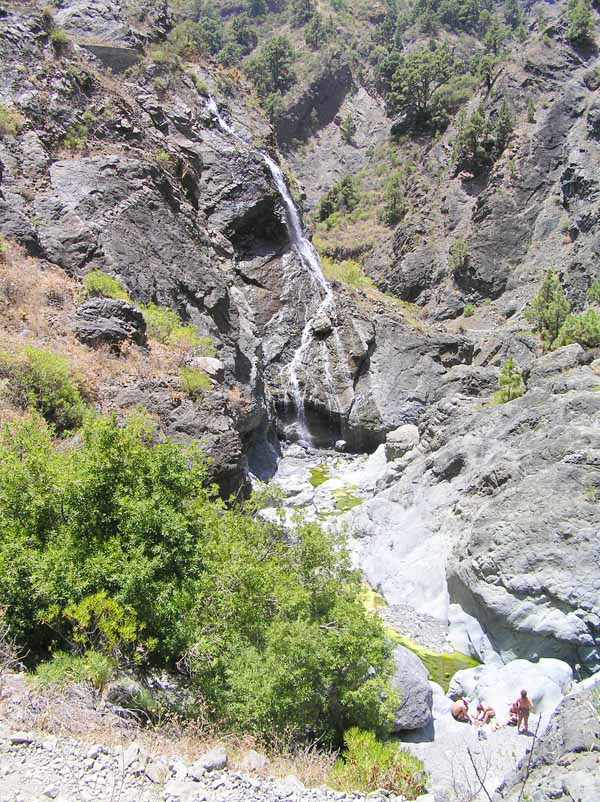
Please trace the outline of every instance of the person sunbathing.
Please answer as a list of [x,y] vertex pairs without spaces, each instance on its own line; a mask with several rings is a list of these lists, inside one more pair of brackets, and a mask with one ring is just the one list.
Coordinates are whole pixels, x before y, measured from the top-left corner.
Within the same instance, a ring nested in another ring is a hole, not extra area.
[[509,718],[507,722],[509,726],[517,726],[518,720],[518,716],[519,706],[518,701],[513,701],[510,706],[509,711]]
[[489,723],[495,716],[495,711],[492,706],[479,703],[477,706],[477,713],[475,719],[475,726],[482,726]]
[[453,703],[451,710],[452,715],[454,719],[460,722],[468,723],[472,723],[472,719],[468,712],[468,701],[464,699],[460,699]]

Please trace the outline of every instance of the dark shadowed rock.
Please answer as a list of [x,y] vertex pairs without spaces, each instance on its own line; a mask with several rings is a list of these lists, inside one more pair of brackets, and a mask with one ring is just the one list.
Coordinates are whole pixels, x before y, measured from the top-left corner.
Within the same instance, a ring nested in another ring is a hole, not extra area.
[[139,309],[126,301],[101,297],[89,299],[78,308],[75,323],[75,332],[77,337],[87,345],[94,346],[105,344],[118,349],[125,341],[129,340],[140,346],[146,345],[146,324],[143,316]]

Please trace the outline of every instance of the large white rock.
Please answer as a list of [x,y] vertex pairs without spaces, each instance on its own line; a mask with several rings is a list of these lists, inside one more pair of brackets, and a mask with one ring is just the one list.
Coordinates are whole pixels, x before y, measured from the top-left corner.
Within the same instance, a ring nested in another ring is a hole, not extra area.
[[534,713],[542,715],[546,722],[572,684],[572,670],[566,663],[553,659],[541,659],[537,664],[524,660],[515,660],[505,665],[485,665],[457,672],[450,683],[449,694],[453,697],[466,696],[475,704],[479,701],[494,707],[499,723],[505,723],[508,719],[510,704],[519,696],[521,689],[526,689],[530,698],[534,704]]
[[350,545],[356,565],[362,570],[370,586],[382,594],[388,604],[409,604],[417,611],[433,616],[447,623],[449,602],[446,575],[447,544],[443,533],[433,533],[430,528],[426,509],[413,505],[407,507],[381,495],[367,501],[347,515],[350,530],[353,535]]

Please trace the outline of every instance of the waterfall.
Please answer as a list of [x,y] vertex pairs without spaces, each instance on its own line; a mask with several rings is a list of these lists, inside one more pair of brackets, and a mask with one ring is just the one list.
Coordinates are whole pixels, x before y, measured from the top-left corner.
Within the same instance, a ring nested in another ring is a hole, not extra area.
[[[295,406],[297,419],[296,427],[299,440],[312,446],[312,440],[306,419],[304,396],[299,384],[298,370],[312,342],[312,323],[321,315],[334,310],[334,298],[332,290],[323,273],[318,253],[309,239],[305,236],[299,213],[291,195],[284,176],[279,166],[272,158],[262,151],[257,151],[269,170],[284,206],[286,225],[290,244],[298,256],[301,263],[317,291],[322,297],[316,312],[305,320],[300,342],[288,367],[288,392]],[[232,136],[245,145],[248,145],[223,118],[214,99],[210,97],[206,107],[216,120],[222,131]],[[328,384],[333,385],[333,380],[329,367],[329,359],[327,354],[326,363]]]

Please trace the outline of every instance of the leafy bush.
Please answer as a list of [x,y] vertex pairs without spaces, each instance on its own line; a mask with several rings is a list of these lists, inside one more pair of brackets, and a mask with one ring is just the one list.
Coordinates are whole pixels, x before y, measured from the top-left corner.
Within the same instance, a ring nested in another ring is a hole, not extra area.
[[147,328],[148,336],[164,344],[189,348],[202,347],[204,354],[210,356],[214,355],[214,349],[211,343],[211,338],[200,336],[192,324],[184,324],[177,312],[167,307],[158,305],[154,303],[143,305],[142,309]]
[[60,651],[54,654],[51,660],[39,664],[33,678],[34,684],[39,688],[53,688],[64,689],[71,685],[85,682],[89,682],[95,690],[101,693],[106,685],[115,677],[117,668],[116,663],[104,654],[91,651],[82,656],[68,654]]
[[560,329],[558,336],[554,342],[552,347],[558,347],[574,343],[578,343],[586,348],[595,348],[600,346],[600,316],[594,309],[590,309],[580,314],[569,314],[565,319]]
[[331,215],[336,212],[351,212],[356,209],[360,202],[360,194],[357,180],[353,176],[348,176],[343,178],[332,187],[321,200],[318,209],[318,217],[320,221],[324,221]]
[[212,390],[212,383],[210,378],[205,371],[188,367],[183,367],[180,371],[180,382],[185,393],[193,398],[201,396],[204,392]]
[[593,41],[593,10],[591,0],[569,0],[567,10],[567,37],[571,43],[582,45],[588,44]]
[[455,272],[464,268],[468,264],[469,258],[469,251],[467,242],[462,238],[457,238],[452,245],[449,252],[449,264],[452,270]]
[[423,764],[419,759],[406,750],[400,748],[397,744],[379,742],[373,733],[352,727],[345,735],[345,751],[342,758],[337,761],[330,778],[334,787],[350,792],[358,790],[365,792],[372,792],[382,789],[404,797],[409,800],[414,800],[426,791],[426,777]]
[[489,117],[481,107],[468,117],[462,113],[458,118],[458,133],[453,146],[453,160],[456,172],[465,169],[476,175],[480,174],[494,163],[504,151],[509,142],[512,135],[514,124],[512,114],[507,104],[504,101],[494,121]]
[[403,169],[405,170],[397,171],[386,181],[384,192],[384,207],[381,216],[382,221],[387,225],[395,225],[404,217],[408,209],[406,180],[410,175],[412,170]]
[[323,270],[329,281],[338,281],[343,284],[358,289],[373,286],[373,280],[365,275],[359,262],[352,260],[346,260],[341,262],[337,262],[327,256],[322,259],[323,265]]
[[84,277],[83,281],[84,287],[89,297],[95,297],[97,296],[124,300],[129,301],[131,300],[129,295],[122,285],[120,281],[99,270],[92,270]]
[[8,242],[4,236],[0,234],[0,262],[4,262],[6,260],[9,250]]
[[285,36],[275,36],[264,46],[259,53],[248,60],[245,67],[247,75],[254,84],[259,95],[264,98],[273,93],[284,93],[296,80],[292,66],[296,56],[290,40]]
[[353,117],[351,113],[348,113],[341,122],[340,127],[340,131],[342,138],[347,144],[351,144],[353,137],[356,132],[356,125]]
[[475,305],[471,303],[466,303],[463,309],[463,316],[466,317],[470,317],[474,315],[475,311]]
[[448,80],[452,75],[454,70],[453,58],[449,46],[445,44],[435,49],[423,48],[399,59],[399,63],[391,80],[390,92],[387,98],[387,105],[391,113],[403,113],[413,120],[416,126],[421,126],[429,122],[432,101],[436,93]]
[[316,10],[314,0],[290,0],[289,8],[290,22],[292,26],[299,27],[304,25],[310,21]]
[[[256,503],[227,510],[207,484],[206,460],[195,447],[185,448],[168,441],[158,443],[155,427],[137,414],[120,427],[114,418],[88,418],[79,445],[57,447],[41,419],[18,421],[0,432],[0,592],[13,633],[34,657],[72,640],[74,633],[88,630],[90,620],[96,629],[99,614],[123,624],[120,609],[135,622],[135,651],[145,665],[184,665],[215,719],[271,738],[290,731],[298,739],[320,738],[327,744],[340,744],[343,732],[353,725],[385,734],[398,701],[389,683],[393,668],[391,649],[380,620],[363,609],[360,580],[338,535],[325,533],[314,523],[296,522],[293,533],[256,515]],[[106,607],[110,599],[119,607]]]
[[[587,298],[590,302],[595,303],[600,303],[600,279],[597,279],[590,287],[587,292]],[[1,249],[0,254],[1,256]]]
[[64,147],[71,151],[78,151],[83,150],[88,146],[89,130],[88,126],[83,123],[76,123],[67,130],[63,139],[63,143]]
[[15,136],[20,130],[24,123],[24,118],[19,112],[9,107],[4,104],[0,103],[0,137]]
[[66,52],[70,45],[70,37],[63,29],[57,28],[53,28],[50,35],[51,43],[57,55],[61,55]]
[[24,409],[33,409],[38,411],[48,423],[52,424],[60,435],[77,428],[81,425],[86,408],[81,392],[81,383],[73,373],[67,359],[48,351],[29,346],[16,355],[0,352],[0,378],[6,379],[6,391],[12,403]]

